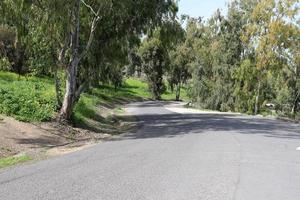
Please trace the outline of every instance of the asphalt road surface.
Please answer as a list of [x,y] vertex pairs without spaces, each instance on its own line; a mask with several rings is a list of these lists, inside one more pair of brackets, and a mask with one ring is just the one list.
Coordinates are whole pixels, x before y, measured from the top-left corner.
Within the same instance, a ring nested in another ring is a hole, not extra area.
[[173,112],[164,107],[169,103],[157,102],[132,103],[128,108],[128,112],[139,117],[140,123],[140,129],[135,133],[130,133],[111,141],[104,142],[91,148],[32,164],[16,167],[2,171],[0,175],[0,200],[122,200],[248,200],[300,200],[300,151],[295,150],[300,146],[300,126],[295,124],[263,118],[229,114],[199,113],[182,114]]

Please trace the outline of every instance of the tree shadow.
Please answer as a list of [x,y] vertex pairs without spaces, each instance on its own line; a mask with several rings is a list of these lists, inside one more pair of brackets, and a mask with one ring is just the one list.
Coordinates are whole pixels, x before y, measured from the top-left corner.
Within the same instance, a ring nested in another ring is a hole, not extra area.
[[284,122],[278,120],[266,119],[248,116],[219,114],[165,114],[161,115],[152,114],[148,115],[138,115],[140,130],[135,133],[129,133],[124,136],[123,139],[136,139],[159,138],[169,138],[176,137],[188,134],[202,134],[211,131],[217,133],[221,133],[232,132],[242,134],[253,134],[262,135],[266,137],[294,139],[300,140],[300,126],[296,124]]
[[[159,106],[164,106],[173,105],[177,103],[178,103],[180,102],[171,101],[167,101],[161,100],[159,101],[146,101],[141,104],[131,104],[135,107],[140,108],[149,108],[153,107],[157,108]],[[158,116],[162,116],[160,115],[155,115]]]

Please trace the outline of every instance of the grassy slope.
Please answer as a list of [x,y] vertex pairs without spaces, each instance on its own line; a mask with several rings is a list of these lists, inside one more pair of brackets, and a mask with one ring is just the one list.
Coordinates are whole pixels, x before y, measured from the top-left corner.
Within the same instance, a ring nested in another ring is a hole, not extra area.
[[134,101],[140,101],[144,99],[149,99],[150,95],[147,89],[147,85],[144,83],[135,79],[127,79],[123,87],[116,90],[111,86],[107,86],[107,85],[92,89],[81,96],[80,100],[75,107],[73,117],[73,121],[75,125],[96,132],[104,132],[112,134],[118,134],[116,127],[121,122],[112,114],[119,114],[123,112],[122,108],[120,107],[122,104]]
[[45,121],[50,119],[54,116],[55,112],[56,104],[55,96],[54,83],[52,79],[48,78],[26,77],[11,73],[5,72],[0,72],[0,112],[9,116],[12,116],[19,120],[24,121]]
[[[53,79],[46,77],[43,78],[18,76],[17,74],[0,71],[0,113],[10,116],[12,116],[21,121],[35,122],[46,121],[54,117],[56,113],[56,103],[54,83]],[[115,108],[121,110],[115,106],[124,103],[146,99],[150,99],[151,95],[148,90],[147,84],[137,79],[130,78],[126,80],[124,86],[115,91],[113,87],[109,86],[103,86],[92,89],[82,95],[80,100],[75,107],[73,117],[75,124],[91,126],[105,126],[107,121],[100,116],[101,109],[102,107],[114,109]],[[161,97],[165,100],[173,100],[176,96],[169,91],[168,91]],[[103,122],[103,124],[88,124],[89,121],[96,121]],[[183,89],[182,93],[183,99],[187,99],[185,90]]]

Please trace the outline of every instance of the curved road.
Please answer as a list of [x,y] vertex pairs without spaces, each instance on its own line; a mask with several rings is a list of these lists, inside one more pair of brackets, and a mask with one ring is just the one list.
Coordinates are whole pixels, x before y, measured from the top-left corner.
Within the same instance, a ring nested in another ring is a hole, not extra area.
[[114,140],[105,142],[88,149],[32,164],[11,168],[0,173],[0,199],[7,200],[140,200],[264,200],[295,200],[300,198],[300,151],[295,151],[300,145],[300,126],[295,124],[273,120],[240,115],[195,113],[185,114],[176,113],[165,108],[169,103],[157,102],[145,102],[128,105],[128,112],[139,117],[140,129],[135,133],[129,133]]

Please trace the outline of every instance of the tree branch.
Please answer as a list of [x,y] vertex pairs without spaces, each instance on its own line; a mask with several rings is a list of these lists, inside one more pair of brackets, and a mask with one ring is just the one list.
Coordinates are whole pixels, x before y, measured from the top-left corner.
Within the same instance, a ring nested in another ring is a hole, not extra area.
[[79,57],[79,60],[81,60],[87,53],[91,45],[94,38],[94,33],[96,29],[98,21],[100,20],[99,14],[100,10],[100,7],[97,12],[96,14],[95,12],[95,16],[92,22],[90,32],[89,38],[86,46],[84,51],[83,51]]
[[91,10],[91,11],[95,16],[96,17],[100,17],[98,16],[99,12],[99,11],[96,13],[93,8],[89,5],[83,0],[80,1],[85,5],[85,6]]

